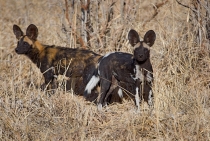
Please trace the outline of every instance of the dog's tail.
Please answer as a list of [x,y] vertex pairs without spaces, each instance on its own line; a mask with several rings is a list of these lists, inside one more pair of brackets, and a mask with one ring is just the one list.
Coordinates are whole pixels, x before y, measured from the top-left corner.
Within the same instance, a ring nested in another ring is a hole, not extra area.
[[91,94],[91,92],[96,86],[99,82],[100,80],[98,72],[98,69],[95,69],[94,73],[91,78],[89,82],[87,84],[85,88],[84,95],[86,98],[88,94]]

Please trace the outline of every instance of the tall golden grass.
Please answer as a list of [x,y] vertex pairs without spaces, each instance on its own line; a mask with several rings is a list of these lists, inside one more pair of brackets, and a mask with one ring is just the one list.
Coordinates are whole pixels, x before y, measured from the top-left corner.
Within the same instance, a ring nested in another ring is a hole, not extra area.
[[[109,0],[100,2],[96,0],[90,1],[89,6],[90,11],[88,20],[90,21],[84,29],[84,24],[81,20],[82,16],[81,8],[85,9],[89,1],[85,1],[81,2],[68,0],[64,1],[48,0],[37,1],[13,0],[6,1],[0,0],[1,9],[0,28],[0,138],[3,140],[154,140],[210,140],[210,59],[209,44],[203,35],[202,38],[202,44],[197,43],[195,32],[196,28],[192,27],[192,11],[180,5],[174,0],[163,0],[133,1],[129,0],[117,1]],[[132,28],[138,31],[142,38],[146,31],[151,29],[155,31],[157,35],[157,39],[154,46],[151,49],[151,60],[153,65],[155,82],[153,86],[154,96],[154,110],[145,110],[143,104],[141,113],[137,113],[133,102],[131,99],[123,100],[122,104],[115,103],[104,108],[101,112],[97,111],[96,105],[92,103],[85,101],[83,97],[58,89],[55,94],[49,97],[42,91],[38,88],[43,81],[43,77],[39,70],[29,59],[24,56],[17,55],[14,51],[17,42],[13,34],[12,29],[13,24],[17,24],[25,30],[27,26],[32,23],[39,27],[39,35],[38,39],[42,42],[48,44],[54,44],[63,46],[87,48],[103,55],[112,51],[120,51],[132,53],[132,48],[129,44],[127,38],[128,31]],[[182,0],[184,4],[191,5],[190,1]]]

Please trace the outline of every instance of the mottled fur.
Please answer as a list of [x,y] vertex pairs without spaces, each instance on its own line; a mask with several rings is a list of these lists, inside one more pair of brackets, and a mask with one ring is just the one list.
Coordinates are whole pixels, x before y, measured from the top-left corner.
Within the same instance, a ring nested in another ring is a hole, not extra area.
[[[75,83],[79,82],[80,87],[83,87],[82,91],[84,91],[84,87],[87,82],[89,81],[90,77],[95,69],[96,68],[95,64],[97,64],[99,59],[101,56],[89,50],[86,50],[77,48],[75,49],[63,47],[52,45],[53,46],[41,44],[37,39],[38,35],[38,29],[35,25],[31,24],[32,25],[29,25],[26,31],[26,35],[25,36],[19,26],[15,25],[13,27],[13,31],[18,41],[17,47],[15,49],[16,53],[19,54],[23,54],[27,56],[33,63],[37,65],[37,66],[43,74],[45,79],[45,83],[42,85],[42,89],[53,89],[57,88],[55,81],[58,74],[59,75],[60,74],[69,77],[69,79],[67,83],[67,88],[69,89],[73,87],[69,86],[72,81],[77,81],[73,83]],[[74,89],[75,91],[79,88],[75,89],[77,88]]]
[[[125,53],[121,52],[116,52],[106,55],[101,59],[96,72],[98,72],[94,74],[94,78],[101,78],[98,80],[94,80],[96,84],[96,82],[100,83],[100,96],[98,106],[100,109],[102,105],[106,105],[107,99],[111,94],[112,96],[112,91],[116,89],[117,85],[118,85],[129,91],[131,95],[130,95],[134,100],[139,110],[139,104],[141,99],[143,99],[151,105],[151,100],[153,96],[151,86],[153,79],[152,71],[153,72],[152,66],[150,60],[150,50],[149,48],[153,45],[156,38],[156,35],[154,31],[150,30],[145,34],[143,42],[140,39],[138,33],[134,30],[130,30],[128,37],[130,43],[134,48],[134,54]],[[87,96],[89,92],[94,88],[92,87],[87,87],[87,84],[84,95]]]

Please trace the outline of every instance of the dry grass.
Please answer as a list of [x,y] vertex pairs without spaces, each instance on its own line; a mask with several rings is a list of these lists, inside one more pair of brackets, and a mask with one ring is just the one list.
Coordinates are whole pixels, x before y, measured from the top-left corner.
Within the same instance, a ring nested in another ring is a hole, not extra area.
[[[85,38],[81,34],[81,19],[80,2],[75,2],[74,9],[70,6],[68,11],[71,22],[66,19],[66,14],[62,11],[66,8],[65,1],[58,2],[55,0],[27,1],[23,0],[18,1],[12,0],[8,1],[0,0],[1,9],[0,28],[0,138],[3,140],[153,140],[210,140],[210,59],[209,55],[208,44],[201,46],[195,43],[194,31],[190,23],[188,22],[189,10],[177,4],[175,0],[169,0],[164,3],[160,0],[156,0],[140,1],[136,4],[129,0],[125,0],[127,6],[123,7],[121,1],[117,1],[112,7],[112,0],[104,1],[98,4],[96,0],[91,1],[90,7],[92,10],[90,13],[91,29],[88,29],[90,34],[90,41],[82,46],[103,54],[112,51],[118,50],[132,53],[132,49],[128,43],[127,38],[127,34],[130,28],[137,30],[142,37],[147,30],[152,29],[157,33],[157,40],[152,48],[151,59],[153,65],[155,81],[153,89],[155,96],[155,106],[153,111],[146,111],[142,110],[140,114],[136,112],[133,101],[124,99],[123,104],[114,104],[104,108],[102,112],[98,112],[95,105],[87,102],[81,97],[65,91],[59,90],[53,95],[49,97],[37,88],[43,80],[42,74],[39,71],[25,56],[18,56],[14,51],[16,44],[16,39],[12,32],[12,24],[18,24],[24,29],[31,23],[37,25],[40,33],[38,39],[44,43],[73,47],[78,47],[80,42],[79,37]],[[71,1],[67,1],[69,6]],[[155,4],[156,10],[153,9]],[[185,4],[189,2],[185,0]]]

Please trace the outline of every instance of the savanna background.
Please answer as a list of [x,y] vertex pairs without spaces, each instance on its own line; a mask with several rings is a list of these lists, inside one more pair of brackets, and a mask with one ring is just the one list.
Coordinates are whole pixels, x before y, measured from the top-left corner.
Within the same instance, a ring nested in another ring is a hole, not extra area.
[[[206,0],[108,0],[59,0],[0,0],[0,139],[3,140],[154,140],[210,140],[210,48],[209,44],[210,38],[210,2]],[[142,105],[141,113],[137,113],[133,101],[130,99],[123,100],[122,104],[115,103],[110,105],[99,112],[94,104],[84,100],[84,98],[73,93],[58,89],[55,94],[50,97],[38,88],[43,81],[43,77],[39,70],[29,59],[24,56],[18,55],[14,52],[17,42],[12,30],[13,24],[19,25],[24,32],[30,23],[35,24],[39,30],[39,34],[38,39],[43,43],[51,45],[53,44],[73,48],[79,47],[92,50],[102,55],[109,52],[115,51],[119,51],[132,53],[132,48],[129,44],[127,38],[128,31],[132,28],[140,34],[141,40],[147,31],[151,29],[155,31],[158,36],[154,45],[151,49],[151,61],[153,66],[155,79],[153,84],[154,100],[154,110],[144,110],[144,105]]]

